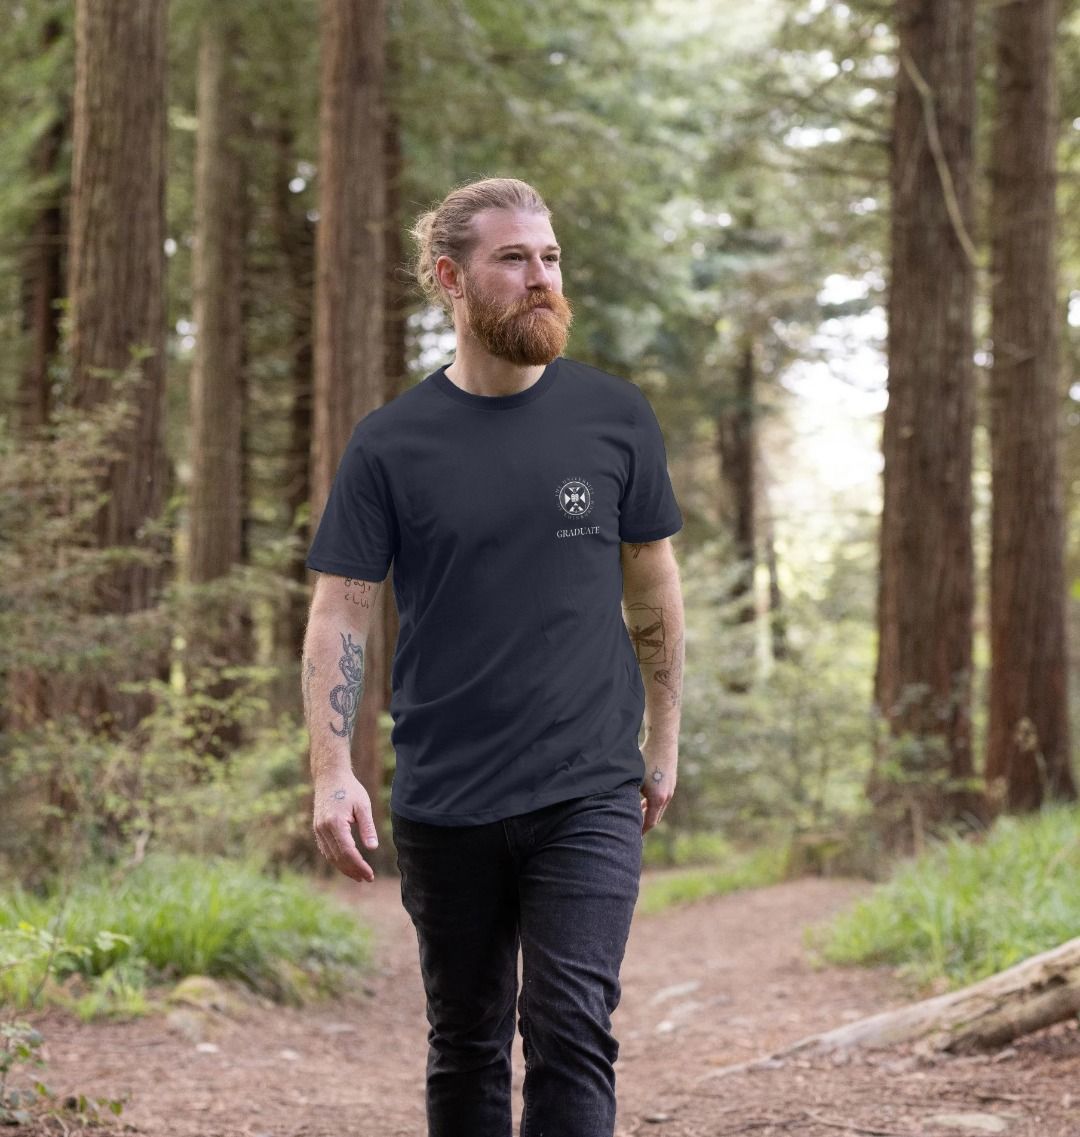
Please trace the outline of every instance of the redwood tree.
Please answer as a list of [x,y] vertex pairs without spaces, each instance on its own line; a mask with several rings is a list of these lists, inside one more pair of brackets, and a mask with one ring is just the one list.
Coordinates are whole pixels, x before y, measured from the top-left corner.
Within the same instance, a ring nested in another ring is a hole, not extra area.
[[[69,277],[73,403],[86,410],[116,399],[119,373],[131,374],[133,414],[114,440],[115,456],[107,462],[102,487],[108,495],[92,526],[91,539],[99,548],[145,546],[143,526],[160,515],[166,488],[167,463],[164,442],[165,314],[164,310],[166,89],[166,0],[77,0]],[[151,606],[163,573],[159,556],[142,556],[117,563],[97,583],[95,602],[100,611],[129,615]],[[122,726],[137,718],[143,704],[118,693],[108,676],[98,674],[84,680],[80,700],[86,712],[107,712]],[[139,666],[129,659],[121,666]]]
[[883,727],[868,788],[881,837],[893,849],[919,844],[922,832],[978,807],[980,798],[971,789],[970,691],[972,658],[973,576],[971,463],[974,412],[972,311],[974,256],[971,240],[975,56],[973,0],[899,0],[895,8],[899,45],[891,156],[891,275],[888,308],[888,403],[883,423],[884,495],[881,527],[875,708]]
[[1006,806],[1016,810],[1037,809],[1046,798],[1076,798],[1069,758],[1069,739],[1061,433],[1064,398],[1059,367],[1059,327],[1055,255],[1055,151],[1059,126],[1055,66],[1058,0],[1028,0],[1023,4],[1002,4],[995,10],[996,102],[992,150],[992,334],[994,347],[991,386],[992,528],[990,575],[990,622],[991,656],[987,779],[996,789],[1003,785]]
[[[204,21],[199,45],[195,187],[195,235],[193,265],[194,314],[197,334],[191,381],[191,402],[188,578],[198,584],[222,578],[241,560],[243,511],[242,480],[242,418],[243,322],[242,303],[245,219],[244,166],[240,152],[235,67],[237,28],[227,17]],[[190,639],[236,660],[244,654],[235,627],[224,627],[221,619],[207,619],[204,610],[188,632]]]

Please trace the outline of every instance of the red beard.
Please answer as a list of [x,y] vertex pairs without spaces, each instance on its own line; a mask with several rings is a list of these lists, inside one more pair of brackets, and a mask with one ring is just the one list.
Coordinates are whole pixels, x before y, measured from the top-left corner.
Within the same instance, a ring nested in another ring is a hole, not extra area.
[[469,329],[481,344],[494,356],[520,366],[547,365],[565,350],[572,319],[572,307],[563,295],[549,290],[531,293],[521,301],[505,304],[489,299],[481,293],[470,293],[467,278],[463,283]]

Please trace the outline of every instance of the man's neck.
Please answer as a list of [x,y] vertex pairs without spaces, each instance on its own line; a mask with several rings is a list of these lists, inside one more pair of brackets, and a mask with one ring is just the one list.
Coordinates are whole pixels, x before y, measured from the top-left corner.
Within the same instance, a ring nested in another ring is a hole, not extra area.
[[527,389],[539,380],[545,369],[545,365],[519,366],[492,355],[469,337],[459,335],[454,361],[445,370],[446,376],[457,386],[470,393],[485,396],[503,396],[515,394]]

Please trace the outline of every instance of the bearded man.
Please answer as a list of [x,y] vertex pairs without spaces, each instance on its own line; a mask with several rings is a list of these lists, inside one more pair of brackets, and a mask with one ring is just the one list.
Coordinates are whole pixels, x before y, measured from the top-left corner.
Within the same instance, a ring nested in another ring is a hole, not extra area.
[[461,186],[416,222],[417,278],[429,297],[451,310],[458,341],[454,360],[358,422],[346,449],[306,562],[318,572],[304,646],[304,693],[313,769],[315,838],[322,854],[348,877],[371,882],[375,875],[350,833],[354,822],[365,850],[377,847],[368,790],[352,775],[349,742],[363,689],[365,642],[378,591],[391,566],[400,628],[392,665],[391,740],[396,756],[390,816],[403,904],[416,928],[429,1024],[425,1098],[430,1137],[511,1137],[511,1056],[516,1026],[521,1032],[525,1067],[520,1137],[611,1137],[614,1131],[616,1042],[610,1018],[620,998],[619,974],[639,886],[643,834],[659,822],[675,788],[684,645],[680,579],[670,539],[683,523],[668,475],[663,437],[647,397],[633,383],[564,357],[572,310],[562,291],[561,252],[540,194],[521,180],[497,178]]

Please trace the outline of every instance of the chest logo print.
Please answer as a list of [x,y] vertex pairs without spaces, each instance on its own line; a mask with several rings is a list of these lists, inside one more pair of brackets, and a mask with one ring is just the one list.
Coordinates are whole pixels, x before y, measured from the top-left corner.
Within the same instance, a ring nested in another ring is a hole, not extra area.
[[584,517],[591,511],[593,502],[592,488],[586,481],[579,479],[572,479],[565,481],[558,489],[558,502],[561,509],[564,514],[575,519]]

